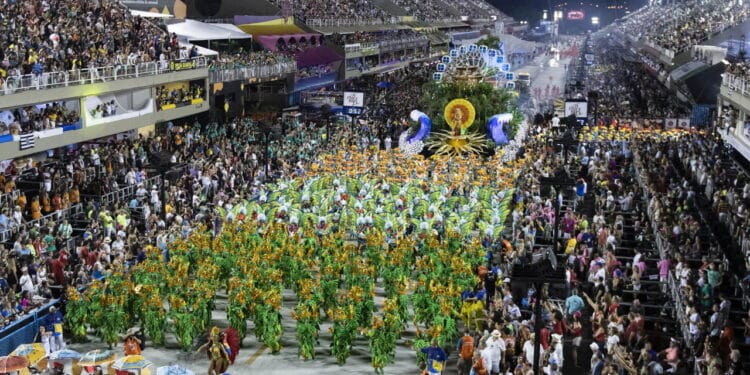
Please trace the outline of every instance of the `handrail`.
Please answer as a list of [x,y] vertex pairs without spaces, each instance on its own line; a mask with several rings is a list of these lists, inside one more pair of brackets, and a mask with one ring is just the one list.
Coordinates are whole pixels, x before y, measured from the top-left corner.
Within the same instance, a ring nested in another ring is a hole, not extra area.
[[52,299],[40,306],[33,309],[9,325],[0,329],[0,355],[7,355],[19,345],[28,343],[34,340],[40,325],[44,323],[43,320],[49,313],[49,308],[60,303],[60,298]]
[[207,57],[199,56],[190,59],[163,61],[153,61],[134,64],[126,64],[53,72],[46,72],[39,74],[30,74],[7,77],[5,82],[0,87],[0,95],[8,95],[20,92],[90,84],[95,83],[157,75],[173,71],[179,71],[193,69],[204,68],[208,66]]
[[346,53],[353,53],[358,52],[364,50],[376,48],[378,47],[378,43],[374,42],[360,42],[356,43],[345,44],[344,49]]
[[12,191],[8,193],[4,193],[0,194],[0,206],[5,207],[12,207],[14,206],[16,201],[20,195],[20,190],[12,190]]
[[296,61],[289,61],[287,62],[281,62],[271,65],[245,65],[239,64],[223,65],[212,67],[209,72],[209,79],[211,83],[222,82],[226,82],[238,80],[243,80],[251,78],[265,79],[280,75],[293,73],[297,71],[297,65]]
[[[98,196],[82,196],[82,198],[87,198],[97,200],[103,206],[108,206],[116,202],[123,202],[135,195],[136,189],[138,185],[129,185],[117,190]],[[161,176],[156,176],[148,178],[142,182],[143,186],[147,189],[154,185],[161,186]]]
[[[642,162],[639,154],[634,151],[634,166],[637,180],[640,186],[644,186],[644,198],[647,204],[647,213],[652,228],[656,246],[662,261],[668,257],[662,234],[659,229],[659,225],[654,219],[650,204],[651,194],[641,172],[640,166]],[[688,348],[692,347],[691,338],[688,327],[688,323],[683,306],[684,306],[683,300],[679,292],[679,288],[676,282],[673,269],[669,271],[667,282],[667,286],[662,286],[662,293],[665,287],[670,290],[670,296],[674,305],[674,309],[678,323],[681,328],[684,340]]]
[[64,218],[70,218],[83,211],[83,205],[79,203],[65,209],[59,210],[44,216],[38,219],[27,221],[20,225],[11,227],[1,232],[0,233],[0,242],[6,242],[10,241],[13,234],[17,233],[22,229],[29,229],[39,223],[40,226],[50,220],[60,220]]
[[683,300],[680,294],[680,289],[675,279],[674,273],[673,271],[668,274],[668,283],[672,298],[675,304],[674,309],[672,309],[676,312],[678,324],[681,328],[684,340],[685,340],[686,346],[691,347],[693,346],[692,338],[689,331],[689,321],[686,315]]
[[398,48],[398,47],[424,44],[429,42],[429,38],[425,36],[421,36],[419,37],[414,37],[403,39],[390,40],[386,40],[378,42],[379,47],[382,49],[394,47]]
[[735,91],[740,93],[744,96],[750,97],[750,85],[748,85],[750,78],[742,77],[729,72],[725,72],[722,81],[721,85],[727,87],[731,91]]
[[315,27],[329,27],[352,26],[372,26],[390,24],[396,24],[400,22],[399,17],[383,18],[359,19],[319,19],[321,18],[306,19],[305,22],[308,26]]

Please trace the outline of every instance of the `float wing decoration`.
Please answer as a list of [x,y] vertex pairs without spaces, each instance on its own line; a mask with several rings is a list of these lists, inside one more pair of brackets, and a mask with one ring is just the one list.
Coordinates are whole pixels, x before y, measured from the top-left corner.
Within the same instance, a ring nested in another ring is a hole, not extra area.
[[495,143],[497,145],[504,145],[508,143],[508,139],[505,133],[503,128],[505,124],[511,122],[514,116],[510,113],[504,113],[495,115],[490,118],[487,123],[487,130],[490,137]]
[[425,113],[418,110],[412,110],[410,116],[413,121],[417,121],[420,123],[420,127],[418,131],[412,136],[408,138],[408,143],[412,144],[416,142],[423,141],[427,137],[428,137],[431,131],[432,123],[429,117]]
[[430,135],[432,124],[431,120],[425,113],[418,110],[413,110],[410,115],[410,118],[414,121],[419,122],[419,128],[414,134],[412,129],[403,132],[399,138],[399,148],[405,156],[413,156],[422,152],[426,138]]

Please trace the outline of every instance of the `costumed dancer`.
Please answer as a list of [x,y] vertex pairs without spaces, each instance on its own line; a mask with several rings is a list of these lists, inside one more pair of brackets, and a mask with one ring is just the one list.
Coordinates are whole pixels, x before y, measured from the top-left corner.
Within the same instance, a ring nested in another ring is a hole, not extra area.
[[131,355],[141,355],[142,349],[142,343],[141,339],[136,336],[140,330],[138,327],[133,327],[128,329],[125,335],[124,342],[124,352],[126,356]]
[[234,361],[239,351],[239,338],[237,333],[233,328],[228,328],[223,332],[217,327],[213,327],[210,332],[208,341],[195,351],[197,353],[205,349],[209,359],[208,375],[222,375]]

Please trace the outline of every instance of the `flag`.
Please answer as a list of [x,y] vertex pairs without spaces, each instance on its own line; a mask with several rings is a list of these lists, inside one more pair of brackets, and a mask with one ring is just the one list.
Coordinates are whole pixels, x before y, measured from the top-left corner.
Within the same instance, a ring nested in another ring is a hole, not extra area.
[[35,147],[35,135],[32,133],[27,133],[29,134],[24,134],[20,135],[20,150],[24,150]]

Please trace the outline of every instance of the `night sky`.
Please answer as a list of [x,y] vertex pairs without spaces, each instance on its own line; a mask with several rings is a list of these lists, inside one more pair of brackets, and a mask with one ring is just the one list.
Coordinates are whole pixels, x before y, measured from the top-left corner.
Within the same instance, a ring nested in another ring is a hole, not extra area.
[[[543,10],[564,3],[569,4],[563,8],[566,10],[583,10],[588,15],[597,15],[604,19],[610,18],[605,7],[615,5],[624,5],[633,10],[643,6],[648,0],[565,0],[525,0],[521,1],[515,0],[487,0],[505,13],[518,20],[526,20],[535,25],[541,18]],[[600,6],[597,9],[596,5]]]

